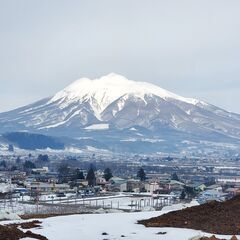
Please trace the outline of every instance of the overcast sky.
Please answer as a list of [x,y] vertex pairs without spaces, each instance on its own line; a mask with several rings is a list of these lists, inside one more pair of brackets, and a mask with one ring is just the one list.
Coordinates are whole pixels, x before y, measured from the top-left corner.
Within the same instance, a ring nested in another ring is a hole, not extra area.
[[240,0],[201,0],[197,1],[185,0],[96,0],[0,0],[0,111],[9,110],[51,95],[77,79],[84,76],[92,78],[114,72],[125,76],[130,79],[151,82],[176,93],[188,97],[196,97],[231,111],[240,112]]

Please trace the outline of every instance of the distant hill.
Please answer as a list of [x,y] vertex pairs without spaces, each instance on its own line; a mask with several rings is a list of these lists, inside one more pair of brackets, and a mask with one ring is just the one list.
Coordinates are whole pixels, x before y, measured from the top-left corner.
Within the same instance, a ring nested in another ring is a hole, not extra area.
[[11,132],[9,133],[3,134],[2,137],[20,148],[28,150],[44,149],[48,148],[57,149],[64,149],[64,144],[52,137],[47,136],[40,134],[35,134],[23,132]]

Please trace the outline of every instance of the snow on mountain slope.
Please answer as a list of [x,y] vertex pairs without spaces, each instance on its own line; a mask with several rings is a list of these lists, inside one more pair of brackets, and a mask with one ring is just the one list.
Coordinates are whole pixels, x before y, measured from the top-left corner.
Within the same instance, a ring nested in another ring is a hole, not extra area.
[[[157,97],[166,101],[180,101],[194,106],[202,102],[195,99],[181,97],[150,83],[142,82],[137,82],[127,79],[123,76],[112,73],[98,79],[92,80],[85,78],[76,81],[56,94],[51,99],[46,99],[31,105],[6,113],[0,114],[0,121],[11,125],[13,122],[19,125],[23,130],[30,127],[38,130],[57,128],[65,126],[68,127],[82,127],[99,123],[106,118],[104,111],[107,112],[107,108],[117,100],[117,107],[113,111],[113,115],[122,110],[127,104],[128,99],[135,97],[136,101],[133,102],[143,101],[146,106],[148,104],[145,98],[150,96],[153,98]],[[155,111],[160,111],[160,108]]]
[[109,124],[94,124],[92,125],[91,125],[85,128],[87,130],[104,130],[109,129]]
[[61,91],[56,94],[49,102],[51,103],[56,102],[60,100],[60,106],[64,107],[67,104],[78,101],[80,102],[89,101],[96,115],[100,117],[102,111],[113,102],[122,96],[129,94],[134,94],[138,96],[143,99],[145,94],[152,94],[160,97],[164,99],[170,98],[175,99],[195,105],[201,101],[190,98],[185,98],[172,93],[157,86],[149,83],[143,82],[137,82],[129,80],[122,76],[112,73],[108,75],[100,78],[92,80],[87,78],[83,78],[76,81]]

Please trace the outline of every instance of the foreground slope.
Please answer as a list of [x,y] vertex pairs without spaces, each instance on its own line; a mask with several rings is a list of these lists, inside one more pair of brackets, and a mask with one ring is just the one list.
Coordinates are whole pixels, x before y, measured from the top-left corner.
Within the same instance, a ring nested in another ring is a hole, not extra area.
[[178,211],[171,212],[163,215],[146,220],[139,221],[139,223],[144,225],[147,227],[167,227],[186,228],[200,230],[211,233],[215,234],[234,235],[240,235],[240,196],[237,196],[232,199],[225,202],[219,202],[215,201],[201,205],[188,208]]

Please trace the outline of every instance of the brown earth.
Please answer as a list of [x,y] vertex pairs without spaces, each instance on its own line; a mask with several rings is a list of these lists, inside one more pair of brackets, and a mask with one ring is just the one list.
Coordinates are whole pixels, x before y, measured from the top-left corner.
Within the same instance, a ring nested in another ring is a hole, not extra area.
[[[222,240],[215,237],[217,236],[214,235],[210,237],[202,237],[198,240]],[[235,235],[233,236],[232,237],[230,240],[238,240],[236,236]]]
[[27,220],[30,219],[42,219],[52,217],[67,215],[71,215],[69,214],[23,214],[25,215],[20,215],[21,219]]
[[240,196],[237,196],[232,199],[221,203],[216,201],[197,206],[192,207],[177,211],[170,212],[161,216],[153,218],[146,220],[142,220],[138,221],[139,224],[143,224],[147,227],[165,227],[186,228],[193,229],[215,234],[230,235],[240,235]]
[[[53,217],[62,216],[74,215],[78,215],[82,213],[64,213],[62,214],[28,214],[20,215],[21,219],[27,220],[30,219],[41,219]],[[83,213],[86,214],[90,214],[90,212],[85,212],[87,213]]]
[[41,227],[41,223],[43,223],[37,220],[29,222],[26,222],[14,224],[9,225],[12,226],[21,227],[23,229],[28,229],[35,228],[39,227],[37,228]]
[[18,240],[24,238],[31,238],[41,240],[48,240],[47,238],[41,235],[33,233],[29,230],[25,233],[17,227],[20,227],[24,229],[28,229],[36,227],[40,227],[40,223],[42,223],[38,221],[34,221],[32,222],[22,223],[18,224],[2,225],[0,225],[0,240]]

